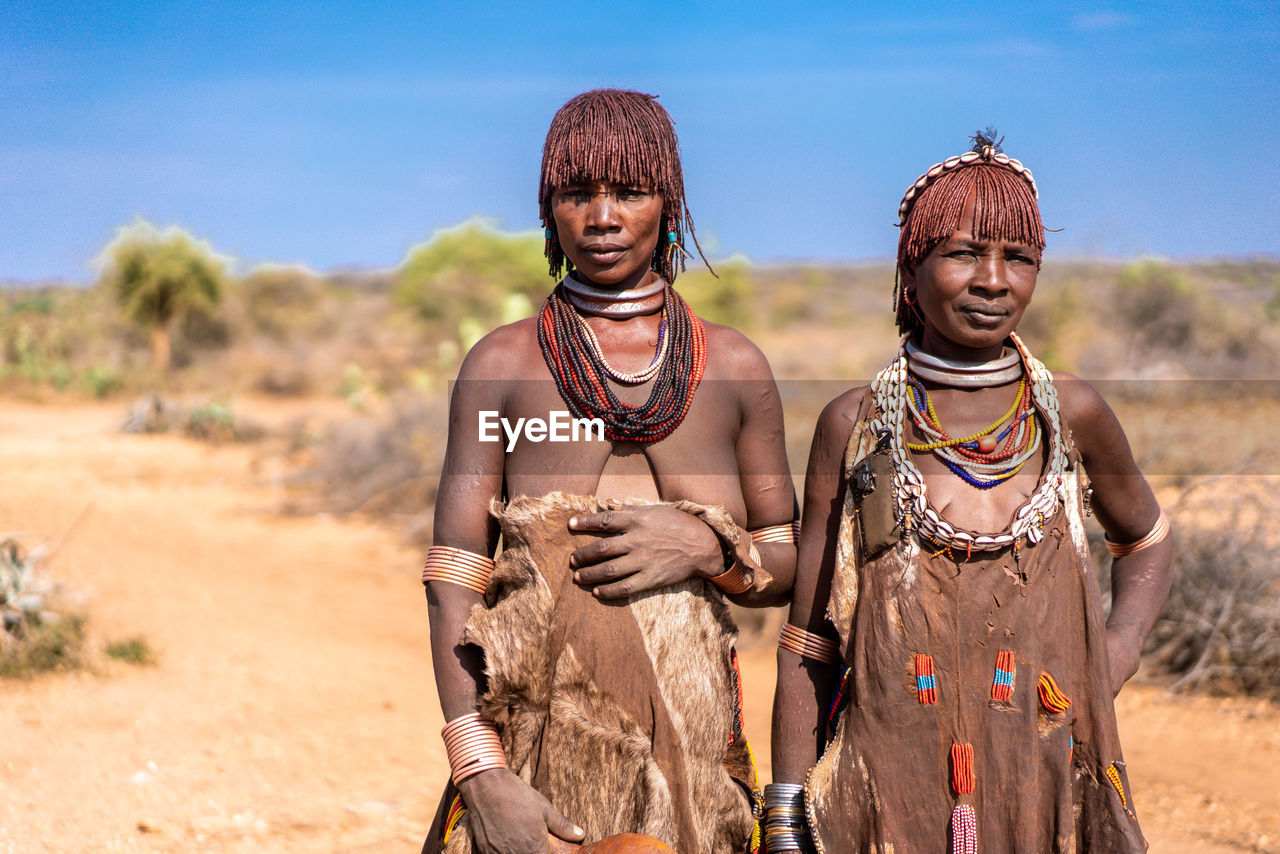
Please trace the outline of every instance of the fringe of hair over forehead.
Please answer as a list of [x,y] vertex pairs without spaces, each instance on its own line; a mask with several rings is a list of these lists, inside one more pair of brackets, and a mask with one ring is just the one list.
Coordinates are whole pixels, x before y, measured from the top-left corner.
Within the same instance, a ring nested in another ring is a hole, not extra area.
[[[677,137],[670,116],[654,96],[634,91],[602,88],[581,94],[564,103],[553,119],[544,144],[539,192],[540,217],[550,235],[545,249],[551,275],[557,277],[573,267],[561,249],[551,208],[552,194],[557,188],[596,181],[646,188],[662,195],[663,207],[659,238],[651,267],[670,283],[684,267],[685,226],[701,254],[685,199],[683,179]],[[672,251],[672,234],[677,248]]]
[[[1045,232],[1034,191],[1023,176],[1007,167],[988,162],[978,162],[944,173],[918,195],[901,230],[898,247],[898,274],[907,269],[914,270],[936,246],[957,230],[966,204],[970,198],[974,199],[974,236],[980,240],[1005,240],[1045,248]],[[905,300],[901,287],[895,288],[896,320],[900,333],[913,333],[920,325],[920,319]]]

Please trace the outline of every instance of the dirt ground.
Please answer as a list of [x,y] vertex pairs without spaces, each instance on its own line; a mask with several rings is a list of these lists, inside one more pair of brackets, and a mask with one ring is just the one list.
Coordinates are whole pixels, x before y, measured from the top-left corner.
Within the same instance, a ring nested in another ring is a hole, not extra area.
[[[419,552],[403,546],[392,529],[323,517],[289,518],[277,515],[280,469],[253,446],[210,446],[172,437],[125,436],[115,431],[124,411],[118,404],[45,406],[0,400],[0,533],[17,533],[28,547],[47,540],[57,549],[41,568],[81,599],[94,648],[140,634],[159,652],[158,665],[140,668],[97,656],[92,670],[0,685],[0,852],[416,852],[447,773],[438,734],[442,722],[431,679]],[[1176,697],[1150,685],[1132,685],[1121,694],[1119,711],[1130,776],[1143,825],[1155,852],[1280,852],[1280,708],[1259,702]],[[774,662],[770,644],[743,649],[749,732],[765,760]]]

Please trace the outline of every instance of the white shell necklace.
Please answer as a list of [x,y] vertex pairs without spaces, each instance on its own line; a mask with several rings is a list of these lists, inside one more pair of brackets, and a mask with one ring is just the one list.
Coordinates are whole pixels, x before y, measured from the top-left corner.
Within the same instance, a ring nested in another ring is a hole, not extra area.
[[1033,400],[1046,426],[1049,458],[1037,489],[1015,513],[1007,531],[993,534],[979,533],[956,528],[941,517],[928,503],[924,477],[913,462],[904,442],[905,420],[908,406],[907,359],[904,340],[896,360],[878,374],[872,385],[872,392],[881,416],[868,425],[872,431],[888,430],[895,467],[894,483],[898,517],[908,535],[913,527],[923,536],[943,546],[969,552],[992,552],[1015,547],[1025,538],[1029,544],[1037,544],[1044,535],[1044,526],[1062,500],[1067,460],[1057,396],[1049,370],[1030,354],[1014,333],[1011,338],[1025,366],[1032,385]]

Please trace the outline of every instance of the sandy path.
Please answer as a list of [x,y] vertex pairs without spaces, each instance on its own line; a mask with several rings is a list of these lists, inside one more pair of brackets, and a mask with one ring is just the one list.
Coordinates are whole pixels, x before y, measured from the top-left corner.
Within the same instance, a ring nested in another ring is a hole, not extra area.
[[439,712],[432,693],[417,556],[384,531],[321,519],[281,519],[264,512],[271,497],[250,471],[251,452],[238,448],[214,448],[173,438],[116,436],[117,407],[48,410],[5,407],[0,413],[0,457],[5,469],[0,511],[3,529],[57,535],[88,508],[46,570],[87,595],[92,634],[101,640],[141,633],[160,651],[160,666],[142,669],[116,664],[105,673],[0,685],[0,718],[7,733],[0,766],[0,851],[407,851],[420,842],[440,779]]
[[[427,625],[418,579],[419,555],[383,528],[321,518],[285,519],[268,512],[277,497],[254,469],[254,449],[202,445],[175,438],[122,436],[114,432],[118,405],[44,407],[0,403],[0,531],[23,531],[28,545],[70,531],[43,570],[84,595],[93,644],[141,633],[161,652],[159,666],[142,669],[104,660],[95,672],[0,685],[0,852],[161,851],[256,852],[417,851],[445,773],[426,646]],[[1119,704],[1130,774],[1153,851],[1280,851],[1280,712],[1267,704],[1176,698],[1140,685],[1126,690]],[[767,728],[772,689],[773,650],[743,649],[749,727],[767,771]]]

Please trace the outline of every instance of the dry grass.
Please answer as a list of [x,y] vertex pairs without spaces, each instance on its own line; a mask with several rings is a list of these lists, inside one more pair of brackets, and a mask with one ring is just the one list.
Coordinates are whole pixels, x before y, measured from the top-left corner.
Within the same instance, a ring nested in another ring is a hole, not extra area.
[[290,481],[294,491],[286,510],[296,513],[364,514],[392,519],[402,526],[410,540],[422,543],[430,542],[432,515],[445,442],[446,409],[443,401],[406,390],[393,396],[378,413],[362,416],[331,426],[319,436],[297,434],[293,444],[304,449],[303,460]]

